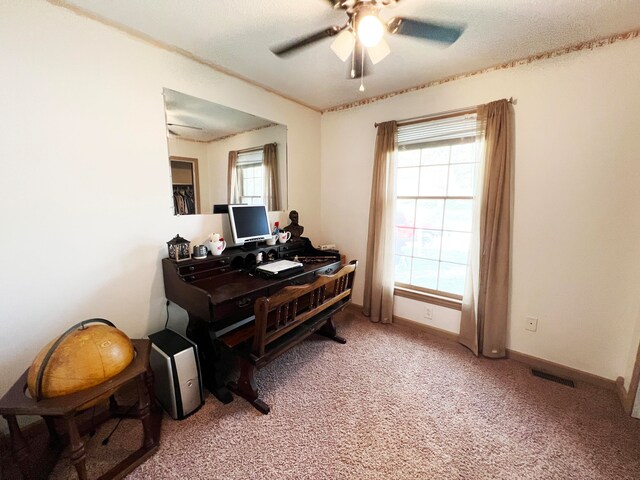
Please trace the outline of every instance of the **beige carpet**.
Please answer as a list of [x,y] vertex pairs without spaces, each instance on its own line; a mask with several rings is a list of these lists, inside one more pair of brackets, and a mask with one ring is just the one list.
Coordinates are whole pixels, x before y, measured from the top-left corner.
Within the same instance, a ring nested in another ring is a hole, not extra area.
[[[225,406],[209,395],[203,408],[185,421],[174,421],[165,415],[159,452],[126,478],[132,479],[582,479],[640,479],[640,421],[625,416],[614,393],[581,383],[574,389],[532,376],[527,367],[510,360],[475,359],[465,348],[404,327],[371,324],[363,317],[347,314],[339,320],[339,332],[349,340],[344,346],[318,336],[304,343],[259,373],[258,382],[263,398],[271,407],[271,414],[263,416],[241,398]],[[90,469],[94,472],[124,452],[140,432],[137,422],[128,420],[122,423],[107,448],[99,444],[114,423],[107,423],[90,442]],[[62,461],[56,472],[56,478],[68,478],[72,471]]]

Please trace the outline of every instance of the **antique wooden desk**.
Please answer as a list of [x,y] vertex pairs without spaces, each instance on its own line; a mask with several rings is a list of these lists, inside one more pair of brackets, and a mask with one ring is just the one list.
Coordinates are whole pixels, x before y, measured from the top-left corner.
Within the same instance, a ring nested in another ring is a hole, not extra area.
[[[85,448],[81,438],[81,433],[76,422],[76,415],[87,404],[98,398],[105,398],[116,393],[121,387],[131,381],[137,382],[137,400],[135,416],[142,421],[144,436],[141,447],[99,478],[103,479],[122,478],[156,451],[159,443],[160,415],[155,415],[152,420],[149,393],[152,389],[152,375],[149,364],[150,340],[137,340],[132,340],[136,353],[134,360],[125,370],[99,385],[68,395],[36,401],[25,394],[27,390],[27,370],[0,400],[0,414],[4,416],[8,423],[14,456],[24,479],[47,478],[49,471],[55,464],[55,457],[49,466],[34,457],[26,443],[16,419],[17,415],[36,415],[44,418],[49,430],[51,446],[49,450],[54,449],[59,453],[64,443],[54,427],[53,419],[57,418],[62,419],[66,427],[71,452],[70,456],[80,479],[87,479]],[[115,415],[127,413],[131,408],[117,406],[111,398],[110,407]]]
[[[233,398],[226,386],[227,367],[223,365],[222,350],[217,338],[256,319],[253,312],[255,299],[265,296],[270,296],[286,286],[310,283],[319,275],[331,274],[338,270],[341,264],[340,254],[336,252],[320,251],[314,248],[308,238],[271,246],[264,245],[251,251],[234,248],[227,249],[221,256],[209,256],[205,259],[175,262],[165,257],[162,262],[166,298],[188,311],[189,321],[186,332],[188,338],[197,343],[204,385],[221,401],[228,404]],[[297,256],[304,264],[304,271],[281,279],[264,279],[254,274],[256,258],[260,252],[265,259],[292,259]]]

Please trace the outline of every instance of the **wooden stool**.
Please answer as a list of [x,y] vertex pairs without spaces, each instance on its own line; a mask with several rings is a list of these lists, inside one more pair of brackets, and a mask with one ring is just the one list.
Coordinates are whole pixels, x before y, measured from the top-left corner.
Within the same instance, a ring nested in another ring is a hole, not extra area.
[[110,405],[113,414],[117,414],[129,409],[117,406],[113,396],[122,386],[131,381],[136,380],[138,397],[135,417],[142,421],[144,434],[143,445],[99,478],[103,479],[122,478],[154,453],[158,449],[161,413],[152,415],[150,404],[150,393],[152,389],[153,376],[149,366],[150,340],[132,340],[136,354],[131,364],[120,373],[99,385],[68,395],[36,401],[26,395],[28,369],[0,400],[0,413],[8,422],[14,457],[24,479],[46,478],[55,462],[46,469],[30,451],[20,430],[16,416],[21,415],[37,415],[43,417],[49,431],[51,446],[57,446],[59,453],[62,442],[56,431],[53,420],[57,418],[62,419],[68,430],[69,442],[71,449],[70,457],[81,480],[87,480],[84,444],[76,420],[76,414],[83,410],[83,406],[97,399],[111,397]]

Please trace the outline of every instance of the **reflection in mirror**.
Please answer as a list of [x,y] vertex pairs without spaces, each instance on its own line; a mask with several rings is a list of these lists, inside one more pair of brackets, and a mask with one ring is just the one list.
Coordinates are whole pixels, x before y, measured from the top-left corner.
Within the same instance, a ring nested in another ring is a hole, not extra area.
[[267,205],[269,211],[279,211],[287,209],[287,127],[275,122],[165,88],[163,92],[165,105],[169,158],[172,176],[174,209],[176,215],[212,213],[213,204],[242,203]]

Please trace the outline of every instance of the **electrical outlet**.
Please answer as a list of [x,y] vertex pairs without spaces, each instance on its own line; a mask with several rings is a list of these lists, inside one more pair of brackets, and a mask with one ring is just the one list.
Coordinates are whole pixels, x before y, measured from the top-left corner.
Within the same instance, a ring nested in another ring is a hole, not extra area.
[[526,317],[526,320],[525,329],[532,332],[536,332],[537,330],[538,318],[536,317]]
[[433,315],[433,309],[431,305],[425,305],[424,314],[424,318],[430,320],[432,319]]

